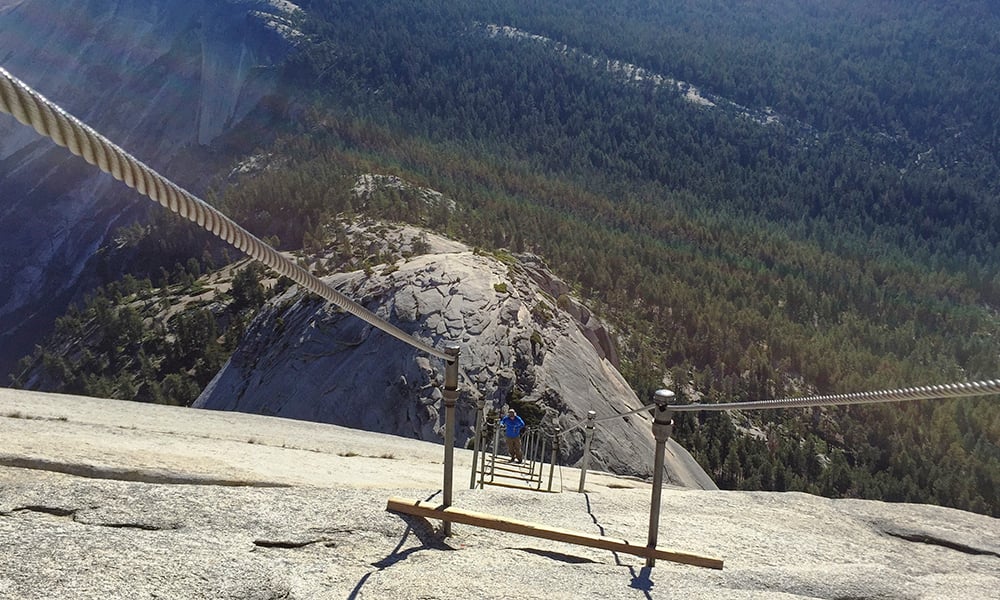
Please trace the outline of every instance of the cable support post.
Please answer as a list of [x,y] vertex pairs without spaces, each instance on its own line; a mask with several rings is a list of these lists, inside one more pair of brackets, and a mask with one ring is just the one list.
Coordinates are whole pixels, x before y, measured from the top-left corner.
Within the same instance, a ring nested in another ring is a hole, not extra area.
[[[444,459],[443,506],[450,506],[452,502],[454,463],[455,420],[455,407],[459,396],[458,383],[458,358],[460,351],[459,344],[449,343],[445,347],[446,353],[454,359],[446,363],[443,396],[443,402],[445,410]],[[445,536],[451,536],[451,523],[446,521],[443,524],[443,532]]]
[[534,431],[532,456],[531,459],[532,464],[539,462],[540,458],[539,452],[544,436],[544,432],[539,428]]
[[[484,489],[485,485],[485,480],[487,472],[487,457],[489,454],[489,441],[487,438],[487,427],[491,425],[490,421],[484,418],[484,427],[482,433],[482,439],[480,440],[481,448],[481,461],[478,486],[479,489]],[[492,465],[488,468],[492,470]]]
[[500,428],[499,419],[494,420],[494,432],[493,449],[490,473],[490,484],[494,483],[495,477],[497,459],[499,448],[499,444]]
[[530,466],[530,454],[534,433],[531,429],[528,429],[526,433],[521,436],[521,466],[526,464]]
[[[476,401],[476,413],[472,467],[471,472],[470,489],[475,489],[477,484],[477,470],[479,462],[479,456],[482,445],[481,440],[483,429],[483,412],[485,405],[485,398],[479,397]],[[485,467],[485,456],[481,462]]]
[[559,446],[560,427],[555,427],[553,438],[553,444],[551,449],[550,468],[548,482],[548,491],[551,492],[553,483],[554,469],[557,458],[557,453]]
[[[666,443],[672,433],[673,422],[671,418],[672,414],[668,403],[676,396],[671,390],[661,389],[654,392],[656,410],[652,430],[655,440],[654,465],[647,548],[655,549],[658,541],[658,533]],[[646,560],[646,566],[650,567],[655,566],[655,559],[650,555]]]
[[544,465],[547,447],[548,439],[550,436],[543,431],[541,436],[541,450],[538,462],[539,464],[539,471],[538,484],[536,489],[540,490],[542,485],[542,481],[544,474]]
[[596,411],[588,411],[585,429],[585,439],[583,457],[581,467],[580,479],[578,489],[578,493],[584,493],[586,477],[589,467],[591,455],[591,444],[594,436]]

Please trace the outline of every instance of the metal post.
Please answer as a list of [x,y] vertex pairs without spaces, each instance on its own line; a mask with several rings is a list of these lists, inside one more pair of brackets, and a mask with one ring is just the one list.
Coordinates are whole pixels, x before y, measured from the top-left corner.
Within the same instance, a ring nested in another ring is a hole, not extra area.
[[491,477],[490,479],[492,484],[494,482],[495,468],[497,457],[499,441],[499,431],[500,427],[499,420],[495,423],[494,430],[494,437],[492,459],[491,467],[490,472]]
[[529,427],[522,437],[522,444],[521,448],[522,454],[522,461],[526,461],[530,463],[530,451],[533,432]]
[[[485,485],[485,478],[487,471],[487,457],[489,444],[483,439],[481,449],[481,467],[479,481],[479,489],[484,489]],[[483,434],[485,435],[485,428],[488,423],[484,417],[484,430]],[[488,468],[492,471],[492,465]]]
[[530,430],[527,436],[524,454],[525,459],[529,467],[529,470],[533,471],[535,443],[537,438],[537,432],[534,430]]
[[[657,544],[661,497],[666,443],[672,432],[671,412],[666,407],[675,394],[671,390],[662,389],[656,391],[654,399],[657,405],[652,429],[655,440],[654,469],[647,548],[655,549]],[[650,567],[655,566],[655,558],[649,557],[646,561],[646,566]]]
[[544,458],[546,454],[546,448],[547,438],[542,432],[540,458],[538,462],[539,464],[539,474],[538,485],[536,489],[540,490],[542,483],[543,476],[544,470]]
[[[459,395],[458,386],[458,359],[460,348],[457,344],[451,343],[445,346],[445,352],[454,359],[446,363],[445,374],[445,383],[443,392],[445,412],[445,440],[443,496],[443,506],[450,506],[452,502],[452,497],[454,458],[455,419],[455,406]],[[443,533],[446,537],[451,535],[451,525],[450,521],[443,521]]]
[[485,440],[481,440],[481,461],[478,484],[478,489],[484,489],[485,483],[485,478],[487,471],[487,463],[488,445]]
[[528,462],[530,479],[532,482],[534,479],[534,468],[536,464],[538,448],[542,434],[540,430],[537,429],[532,431],[531,436],[530,454],[528,458]]
[[587,418],[587,422],[585,426],[585,443],[581,468],[581,472],[578,493],[584,493],[584,487],[591,456],[591,443],[594,435],[596,411],[588,411]]
[[548,483],[548,491],[551,492],[552,490],[554,467],[557,455],[557,449],[559,445],[558,436],[559,436],[560,428],[556,427],[554,431],[553,440],[553,445],[551,451],[550,469]]
[[486,455],[490,446],[487,440],[483,439],[486,435],[486,427],[489,423],[486,419],[486,415],[484,412],[483,417],[483,431],[480,435],[479,446],[479,489],[483,489],[486,481]]
[[[476,403],[477,409],[474,442],[474,450],[471,473],[470,489],[476,489],[477,469],[479,458],[483,421],[483,411],[485,404],[484,398],[479,398]],[[485,469],[485,456],[482,463]]]

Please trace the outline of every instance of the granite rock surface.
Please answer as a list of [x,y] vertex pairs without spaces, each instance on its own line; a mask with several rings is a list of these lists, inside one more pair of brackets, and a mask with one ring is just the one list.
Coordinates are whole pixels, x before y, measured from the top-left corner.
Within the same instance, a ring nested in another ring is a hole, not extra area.
[[[827,499],[799,493],[729,492],[668,487],[663,491],[658,548],[723,559],[722,571],[660,560],[651,568],[632,555],[456,524],[450,537],[442,537],[439,522],[385,511],[389,496],[440,502],[442,446],[430,442],[286,419],[0,389],[0,597],[33,600],[56,598],[103,600],[146,598],[226,599],[426,598],[821,599],[872,598],[958,600],[993,597],[1000,586],[1000,522],[993,518],[935,506]],[[554,494],[489,486],[474,490],[463,487],[471,452],[457,450],[454,507],[645,544],[651,491],[645,482],[592,472],[584,494],[576,493],[577,470],[562,467]]]

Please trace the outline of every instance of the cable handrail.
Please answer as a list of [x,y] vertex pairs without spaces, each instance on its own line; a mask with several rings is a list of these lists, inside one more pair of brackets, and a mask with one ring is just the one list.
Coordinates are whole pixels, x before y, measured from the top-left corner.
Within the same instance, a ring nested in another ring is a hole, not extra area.
[[[945,399],[1000,394],[1000,380],[987,380],[983,381],[945,384],[866,392],[839,394],[745,402],[737,402],[710,404],[699,403],[691,404],[663,404],[661,408],[674,412],[720,411],[737,410],[758,410],[868,404],[929,399]],[[560,431],[558,435],[564,435],[584,426],[589,422],[595,424],[634,414],[660,406],[661,403],[654,402],[633,411],[603,417],[592,420],[584,418],[565,430]]]
[[620,413],[599,418],[582,420],[569,428],[561,431],[559,435],[564,435],[587,424],[589,422],[595,424],[629,416],[654,408],[657,404],[655,402],[625,413]]
[[978,382],[955,383],[856,393],[827,395],[758,401],[711,404],[667,404],[666,409],[677,412],[740,410],[754,410],[867,404],[928,399],[945,399],[1000,394],[1000,380],[987,380]]
[[166,208],[200,226],[254,259],[365,322],[417,349],[450,363],[457,360],[456,356],[437,349],[405,332],[355,302],[287,258],[216,209],[161,175],[58,106],[0,67],[0,108],[61,146]]

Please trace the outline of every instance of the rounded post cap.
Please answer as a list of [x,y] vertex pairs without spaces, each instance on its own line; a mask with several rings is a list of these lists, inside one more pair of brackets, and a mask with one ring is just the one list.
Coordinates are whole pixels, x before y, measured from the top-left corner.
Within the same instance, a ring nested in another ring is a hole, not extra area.
[[656,404],[658,410],[662,411],[666,410],[667,407],[675,397],[674,392],[668,389],[659,389],[654,392],[654,401]]
[[668,389],[659,389],[654,392],[654,396],[655,396],[657,400],[669,401],[675,397],[675,393]]

